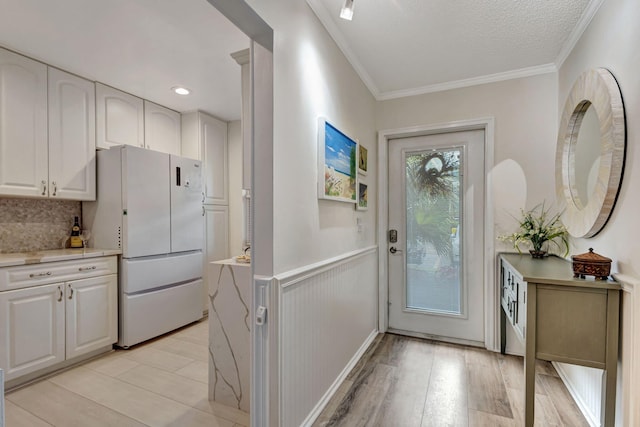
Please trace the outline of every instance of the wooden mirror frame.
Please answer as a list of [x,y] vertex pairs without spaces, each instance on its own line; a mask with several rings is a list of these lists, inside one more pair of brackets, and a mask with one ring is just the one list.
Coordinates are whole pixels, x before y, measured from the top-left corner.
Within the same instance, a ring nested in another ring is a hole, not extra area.
[[[560,124],[556,153],[556,190],[557,202],[562,212],[561,219],[570,235],[574,237],[593,237],[603,228],[610,216],[616,201],[622,179],[625,157],[626,135],[624,107],[619,87],[613,75],[603,67],[583,72],[576,81],[566,101]],[[593,107],[597,113],[600,129],[600,138],[601,154],[597,180],[593,193],[589,195],[587,203],[583,206],[577,196],[577,189],[575,185],[575,157],[571,154],[575,149],[582,120],[588,107]]]

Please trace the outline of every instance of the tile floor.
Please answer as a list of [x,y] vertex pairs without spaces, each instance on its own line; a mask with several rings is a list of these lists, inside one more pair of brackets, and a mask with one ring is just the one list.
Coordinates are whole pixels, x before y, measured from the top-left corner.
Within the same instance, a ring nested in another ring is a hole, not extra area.
[[238,427],[249,426],[249,414],[236,409],[208,401],[208,325],[206,319],[154,340],[133,347],[129,350],[117,350],[104,356],[41,381],[8,393],[5,397],[6,413],[5,427],[76,426],[81,427],[128,426]]

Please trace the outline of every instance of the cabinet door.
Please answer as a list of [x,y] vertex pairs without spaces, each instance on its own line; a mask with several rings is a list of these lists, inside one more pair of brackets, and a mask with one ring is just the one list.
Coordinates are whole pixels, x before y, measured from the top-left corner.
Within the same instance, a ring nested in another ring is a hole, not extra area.
[[95,200],[96,196],[95,124],[95,86],[92,82],[50,67],[48,77],[49,131],[49,196],[59,198],[77,200]]
[[0,292],[0,366],[5,372],[7,381],[61,362],[65,360],[65,304],[63,298],[64,291],[63,284],[53,284],[12,291]]
[[117,275],[111,275],[85,279],[66,283],[66,355],[68,359],[111,345],[117,341]]
[[143,100],[134,96],[96,82],[96,110],[97,148],[107,149],[117,145],[130,145],[144,147],[144,108]]
[[205,204],[211,204],[228,205],[227,141],[227,123],[207,115],[200,113],[200,134],[203,152]]
[[45,65],[0,48],[0,153],[0,195],[9,195],[39,197],[47,197],[48,173],[47,118],[47,69]]
[[208,309],[207,298],[209,280],[209,263],[213,261],[223,260],[229,258],[229,211],[228,206],[204,205],[205,221],[205,239],[203,277],[205,283],[203,300],[204,304],[204,309]]
[[179,156],[181,155],[181,119],[179,113],[148,101],[144,101],[145,146],[150,149]]

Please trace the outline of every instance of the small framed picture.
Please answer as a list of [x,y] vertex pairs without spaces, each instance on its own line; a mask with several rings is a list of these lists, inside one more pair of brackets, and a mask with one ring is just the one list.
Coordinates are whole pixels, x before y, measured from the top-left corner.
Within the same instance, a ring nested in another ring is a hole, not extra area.
[[368,188],[367,184],[360,182],[358,184],[358,201],[356,206],[356,210],[363,211],[368,209],[368,193],[367,195]]
[[357,141],[347,135],[323,118],[318,119],[318,198],[357,204],[357,161]]
[[362,175],[366,175],[367,171],[367,149],[363,146],[359,144],[358,149],[358,172]]

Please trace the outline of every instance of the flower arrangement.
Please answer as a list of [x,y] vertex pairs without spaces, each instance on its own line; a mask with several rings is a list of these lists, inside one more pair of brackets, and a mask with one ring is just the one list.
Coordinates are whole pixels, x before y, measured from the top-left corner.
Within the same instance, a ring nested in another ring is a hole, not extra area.
[[544,203],[528,211],[521,210],[522,218],[518,220],[520,231],[509,235],[499,236],[500,240],[512,242],[515,248],[521,253],[520,244],[526,243],[532,246],[531,254],[535,257],[542,257],[546,252],[542,250],[543,244],[548,241],[556,245],[560,250],[565,249],[564,257],[569,253],[569,246],[567,236],[567,231],[560,221],[560,213],[550,216],[549,209],[545,209]]

